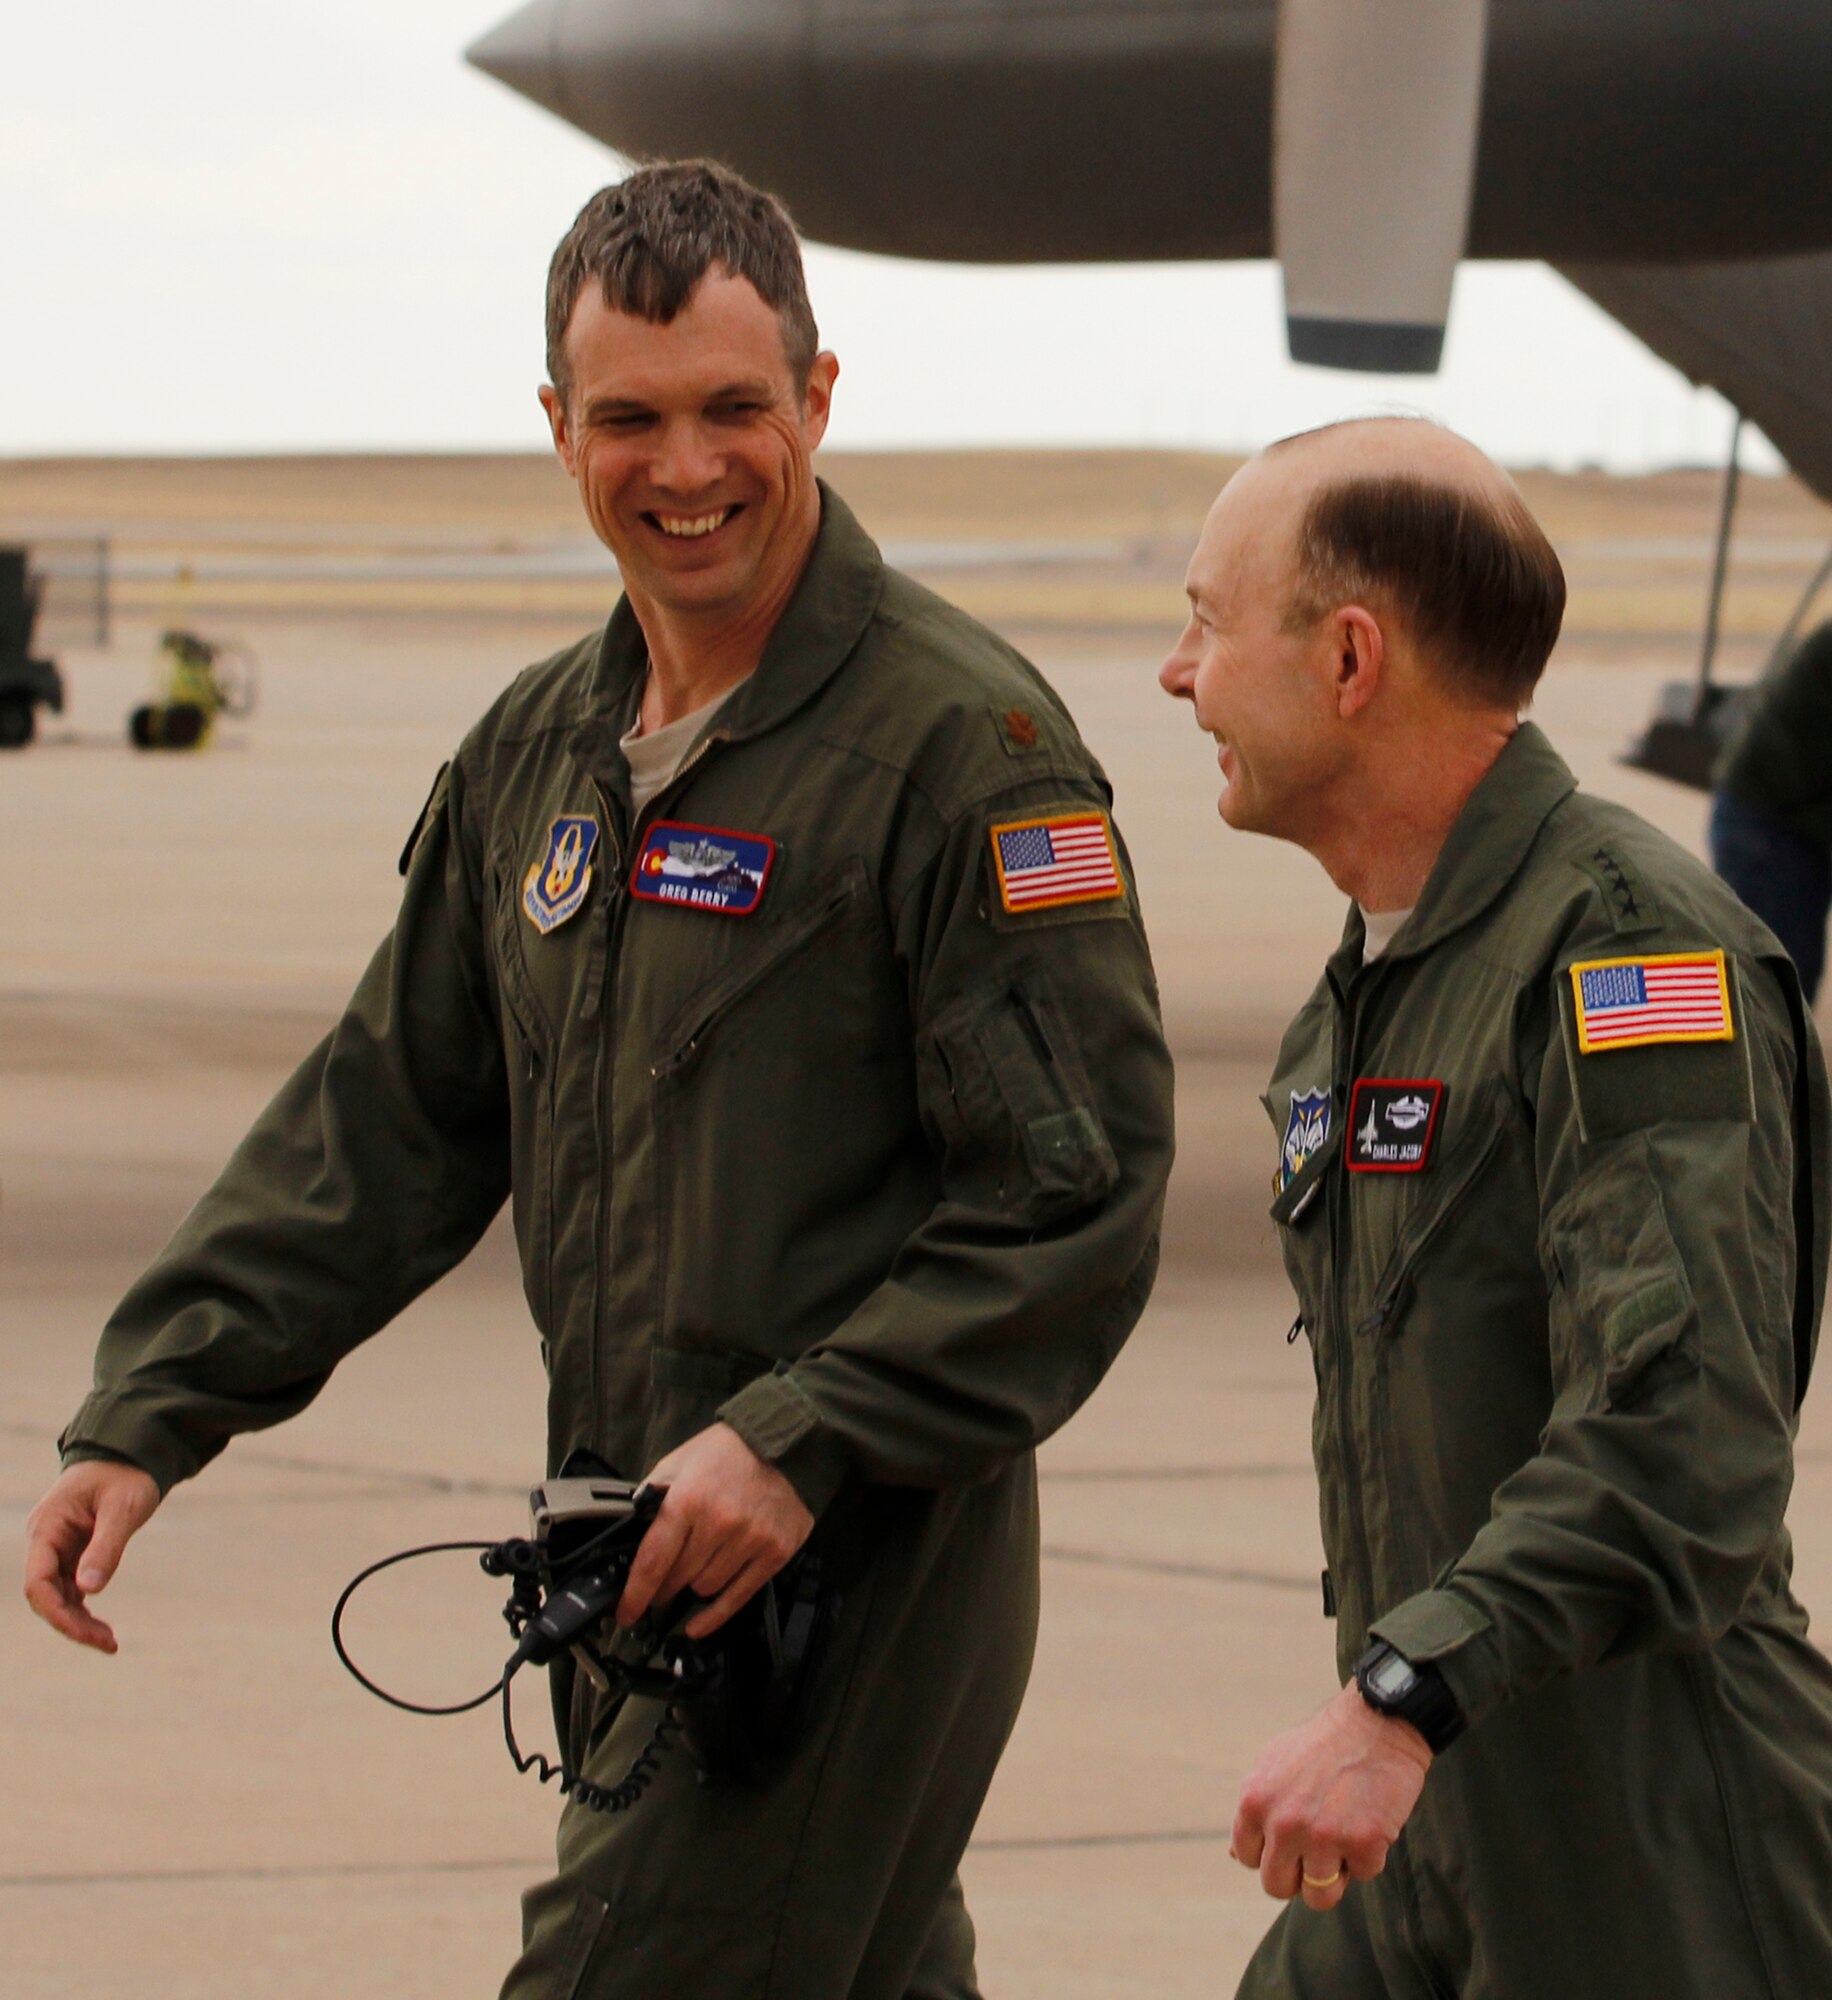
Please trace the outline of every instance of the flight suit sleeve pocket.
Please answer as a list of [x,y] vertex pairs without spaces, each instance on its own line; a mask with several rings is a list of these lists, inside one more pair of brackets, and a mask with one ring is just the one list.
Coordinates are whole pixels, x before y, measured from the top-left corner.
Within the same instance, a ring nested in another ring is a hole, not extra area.
[[1716,1041],[1666,1041],[1586,1052],[1580,1046],[1569,978],[1561,980],[1558,993],[1562,1030],[1582,1136],[1589,1144],[1603,1144],[1660,1123],[1714,1121],[1754,1122],[1755,1105],[1738,970],[1734,959],[1728,965],[1736,1038]]
[[1555,1314],[1554,1347],[1569,1343],[1568,1364],[1596,1372],[1602,1406],[1617,1411],[1644,1401],[1661,1386],[1698,1369],[1701,1353],[1693,1296],[1642,1141],[1606,1172],[1589,1177],[1548,1219],[1549,1245],[1571,1318],[1563,1343]]
[[924,1107],[958,1186],[1033,1227],[1099,1203],[1118,1185],[1119,1169],[1073,1037],[1036,975],[1028,971],[989,990],[964,996],[934,1019],[921,1064]]

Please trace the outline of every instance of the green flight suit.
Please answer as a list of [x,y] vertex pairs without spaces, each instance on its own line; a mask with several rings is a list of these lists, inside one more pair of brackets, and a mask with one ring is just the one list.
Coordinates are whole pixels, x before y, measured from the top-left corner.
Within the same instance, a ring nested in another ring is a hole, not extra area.
[[[1832,1992],[1832,1666],[1807,1640],[1785,1528],[1794,1434],[1826,1278],[1828,1094],[1820,1049],[1780,946],[1705,869],[1627,811],[1583,797],[1540,731],[1524,725],[1468,801],[1412,914],[1386,953],[1364,967],[1360,914],[1281,1047],[1267,1104],[1286,1150],[1274,1210],[1316,1370],[1315,1453],[1343,1679],[1373,1633],[1443,1673],[1471,1725],[1431,1766],[1421,1800],[1382,1874],[1324,1913],[1289,1905],[1248,1967],[1242,1995],[1417,2000],[1796,2000]],[[1679,995],[1614,962],[1722,951],[1726,987]],[[1722,1030],[1726,1006],[1732,1040],[1643,1039]]]
[[[1108,786],[1047,684],[996,637],[885,566],[843,504],[826,492],[817,550],[761,664],[634,826],[620,738],[636,717],[647,652],[627,602],[594,639],[522,674],[466,739],[422,815],[399,918],[337,1027],[286,1086],[102,1336],[96,1387],[65,1435],[66,1452],[123,1454],[170,1487],[242,1432],[302,1409],[343,1356],[466,1254],[507,1196],[550,1382],[549,1470],[583,1447],[634,1477],[718,1416],[785,1473],[815,1512],[864,1484],[897,1491],[874,1556],[846,1601],[796,1754],[758,1785],[702,1787],[679,1751],[634,1813],[563,1812],[559,1876],[527,1898],[526,1950],[506,1993],[588,2000],[876,2000],[973,1994],[972,1933],[952,1877],[1022,1696],[1034,1641],[1038,1564],[1033,1448],[1092,1391],[1146,1302],[1171,1151],[1171,1075],[1136,897],[1123,849],[1047,880],[1022,841],[1000,881],[996,827],[1059,817],[1105,827]],[[761,892],[645,900],[660,822],[774,843]],[[635,1702],[609,1733],[581,1679],[565,1733],[596,1781],[621,1777],[654,1718]]]

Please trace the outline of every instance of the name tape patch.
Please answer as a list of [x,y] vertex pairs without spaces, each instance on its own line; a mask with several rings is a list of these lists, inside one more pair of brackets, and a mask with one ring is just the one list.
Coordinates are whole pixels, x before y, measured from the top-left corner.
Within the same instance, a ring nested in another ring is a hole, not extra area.
[[595,818],[583,815],[561,815],[552,822],[543,854],[524,877],[523,911],[544,936],[576,914],[589,894],[593,874],[591,863],[600,832]]
[[1735,1040],[1725,954],[1712,951],[1588,961],[1571,966],[1579,1047],[1585,1055],[1652,1044]]
[[649,828],[633,866],[630,889],[635,898],[742,917],[753,913],[761,901],[775,855],[775,842],[768,837],[660,820]]
[[1093,810],[996,824],[990,828],[993,862],[1003,906],[1008,914],[1123,897],[1125,889],[1108,818],[1103,811]]
[[1445,1085],[1439,1079],[1357,1079],[1351,1094],[1345,1162],[1350,1172],[1421,1172],[1429,1163],[1445,1096]]

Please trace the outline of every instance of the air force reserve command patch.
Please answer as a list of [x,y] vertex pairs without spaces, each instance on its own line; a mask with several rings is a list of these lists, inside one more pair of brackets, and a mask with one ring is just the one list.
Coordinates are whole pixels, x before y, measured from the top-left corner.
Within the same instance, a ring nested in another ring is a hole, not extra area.
[[1330,1091],[1324,1086],[1291,1094],[1278,1174],[1275,1178],[1275,1193],[1281,1193],[1328,1141],[1331,1119]]
[[738,916],[750,915],[759,906],[773,862],[776,844],[767,837],[660,820],[649,829],[632,869],[631,892],[637,899]]
[[525,913],[544,936],[576,914],[589,894],[592,878],[591,859],[600,833],[596,820],[584,815],[562,815],[552,822],[543,856],[532,866],[525,877],[522,901]]
[[1575,1000],[1579,1048],[1585,1055],[1654,1044],[1735,1040],[1724,952],[1716,950],[1582,962],[1570,967]]
[[1107,813],[1094,808],[995,824],[990,829],[994,870],[1004,911],[1009,915],[1124,897],[1125,889]]
[[1418,1173],[1428,1166],[1445,1096],[1445,1085],[1439,1080],[1363,1078],[1356,1081],[1351,1094],[1344,1162],[1350,1172]]

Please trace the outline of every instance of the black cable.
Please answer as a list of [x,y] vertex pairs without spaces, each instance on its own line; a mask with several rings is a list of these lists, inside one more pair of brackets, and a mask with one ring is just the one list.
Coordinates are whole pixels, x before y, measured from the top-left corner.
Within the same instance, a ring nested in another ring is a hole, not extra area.
[[607,1788],[550,1762],[540,1751],[521,1753],[513,1728],[510,1691],[506,1677],[501,1689],[504,1739],[518,1774],[533,1771],[542,1785],[558,1780],[561,1792],[586,1809],[611,1816],[630,1810],[646,1793],[659,1771],[663,1759],[676,1742],[686,1721],[675,1702],[667,1701],[647,1741],[620,1782]]
[[436,1706],[418,1704],[397,1697],[376,1684],[357,1667],[344,1644],[341,1633],[341,1621],[349,1601],[361,1585],[381,1571],[405,1561],[436,1553],[490,1550],[498,1545],[493,1543],[468,1541],[424,1545],[392,1554],[366,1567],[346,1586],[336,1603],[331,1620],[331,1634],[335,1651],[342,1665],[362,1687],[388,1704],[406,1712],[430,1716],[448,1716],[468,1712],[486,1704],[501,1691],[507,1696],[508,1670],[477,1697],[454,1705]]
[[[533,1771],[542,1785],[558,1779],[561,1792],[586,1809],[613,1816],[630,1809],[645,1795],[684,1729],[686,1721],[676,1701],[668,1698],[648,1739],[621,1780],[607,1788],[554,1764],[540,1752],[522,1753],[513,1731],[511,1683],[524,1658],[512,1657],[497,1680],[480,1695],[461,1703],[438,1706],[414,1703],[389,1693],[357,1667],[344,1643],[340,1626],[349,1601],[363,1584],[388,1567],[437,1553],[484,1552],[486,1574],[510,1574],[487,1557],[522,1545],[467,1541],[423,1545],[391,1554],[359,1571],[339,1596],[331,1618],[331,1637],[339,1662],[363,1688],[391,1706],[419,1715],[446,1716],[470,1712],[500,1695],[504,1738],[517,1774]],[[592,1536],[549,1572],[549,1591],[582,1569],[601,1544],[618,1533],[620,1523]],[[534,1603],[524,1598],[521,1582],[504,1613],[519,1642],[534,1614]],[[600,1660],[600,1665],[620,1680],[619,1702],[653,1676],[614,1660]]]

